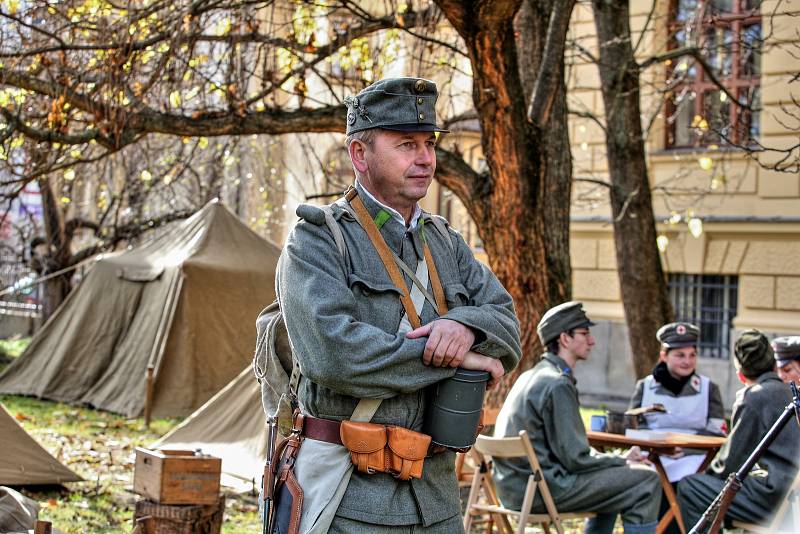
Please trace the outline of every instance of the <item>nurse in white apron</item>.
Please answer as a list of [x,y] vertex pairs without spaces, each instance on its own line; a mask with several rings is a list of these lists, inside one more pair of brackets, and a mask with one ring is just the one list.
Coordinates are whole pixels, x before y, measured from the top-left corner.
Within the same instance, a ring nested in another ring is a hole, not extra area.
[[[630,404],[630,408],[660,404],[666,409],[665,413],[657,412],[645,414],[644,428],[660,431],[724,436],[726,432],[723,407],[719,387],[707,377],[696,372],[699,328],[691,323],[677,322],[662,326],[656,334],[661,346],[659,361],[651,374],[638,382]],[[696,471],[703,459],[703,455],[686,454],[674,459],[664,458],[664,465],[671,482],[676,482],[681,478]]]

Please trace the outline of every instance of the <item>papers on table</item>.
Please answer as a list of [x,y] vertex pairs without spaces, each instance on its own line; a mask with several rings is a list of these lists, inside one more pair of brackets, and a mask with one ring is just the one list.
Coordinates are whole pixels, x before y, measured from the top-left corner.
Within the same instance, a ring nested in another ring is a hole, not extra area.
[[689,454],[675,459],[665,456],[661,456],[660,459],[669,480],[672,483],[676,482],[689,475],[696,473],[705,459],[703,454]]
[[[670,482],[674,483],[689,475],[696,473],[702,464],[705,456],[704,454],[689,454],[674,458],[664,455],[659,456],[661,463]],[[660,440],[666,441],[675,436],[674,432],[663,431],[644,429],[627,429],[625,435],[630,438],[655,441]]]

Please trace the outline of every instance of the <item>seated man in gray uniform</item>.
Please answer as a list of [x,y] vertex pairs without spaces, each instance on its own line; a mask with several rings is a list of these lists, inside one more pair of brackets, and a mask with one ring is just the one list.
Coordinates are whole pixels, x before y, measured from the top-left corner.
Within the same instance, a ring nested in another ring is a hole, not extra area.
[[[443,219],[422,211],[418,203],[426,194],[435,173],[437,132],[435,105],[438,94],[435,82],[416,78],[382,79],[347,100],[347,146],[356,176],[355,186],[341,200],[323,208],[305,205],[297,209],[301,219],[287,238],[277,269],[277,294],[301,377],[297,391],[305,423],[296,468],[297,476],[321,463],[319,456],[306,456],[323,445],[343,446],[345,432],[353,422],[383,426],[382,437],[400,435],[424,443],[423,424],[432,406],[425,389],[456,374],[457,367],[489,371],[496,380],[517,364],[521,355],[518,325],[511,296],[487,267],[475,259],[468,245]],[[454,452],[415,445],[415,457],[424,457],[421,474],[391,472],[367,464],[366,453],[353,457],[365,460],[344,484],[343,494],[334,495],[320,514],[310,517],[310,497],[328,483],[311,477],[305,490],[300,531],[339,533],[404,533],[451,534],[463,531]],[[351,463],[346,449],[341,461]]]
[[[580,302],[568,302],[547,310],[537,327],[538,334],[547,351],[536,366],[522,374],[512,388],[498,416],[495,431],[496,437],[515,436],[521,429],[528,432],[558,511],[597,511],[597,517],[587,521],[585,532],[589,534],[611,534],[617,515],[621,513],[626,534],[647,534],[655,532],[661,489],[658,474],[647,466],[627,461],[622,457],[598,453],[590,448],[581,416],[574,369],[578,362],[587,359],[595,342],[590,332],[591,322],[585,313]],[[500,499],[508,507],[520,509],[530,469],[526,460],[508,459],[495,459],[495,478]],[[544,504],[537,492],[533,507],[535,513],[545,512]]]
[[783,381],[787,383],[794,381],[800,388],[800,336],[786,336],[774,339],[771,345],[774,351],[778,374]]
[[[739,469],[792,399],[790,388],[776,375],[773,351],[766,337],[756,329],[744,332],[736,342],[734,350],[736,368],[745,388],[739,390],[733,407],[731,431],[727,441],[706,472],[685,477],[678,485],[678,500],[687,530],[695,525],[706,509],[723,487],[729,474]],[[737,520],[752,523],[766,523],[785,497],[798,470],[800,459],[800,429],[795,421],[790,421],[762,456],[731,503],[726,515],[726,521]]]

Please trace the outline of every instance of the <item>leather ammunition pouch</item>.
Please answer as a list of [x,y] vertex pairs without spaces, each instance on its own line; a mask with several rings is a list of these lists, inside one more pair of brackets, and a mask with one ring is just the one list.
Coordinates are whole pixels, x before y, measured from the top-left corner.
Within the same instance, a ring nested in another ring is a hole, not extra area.
[[431,436],[400,427],[350,421],[342,421],[340,428],[340,435],[343,445],[350,451],[351,461],[360,472],[368,474],[379,472],[389,473],[402,480],[422,477],[423,464],[431,441]]

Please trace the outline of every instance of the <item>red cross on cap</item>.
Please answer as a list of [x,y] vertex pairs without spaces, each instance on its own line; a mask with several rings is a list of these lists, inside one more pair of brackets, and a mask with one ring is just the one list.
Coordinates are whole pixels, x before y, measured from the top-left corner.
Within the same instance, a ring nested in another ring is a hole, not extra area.
[[684,335],[686,332],[686,327],[683,325],[678,325],[676,329],[676,332],[680,335]]

